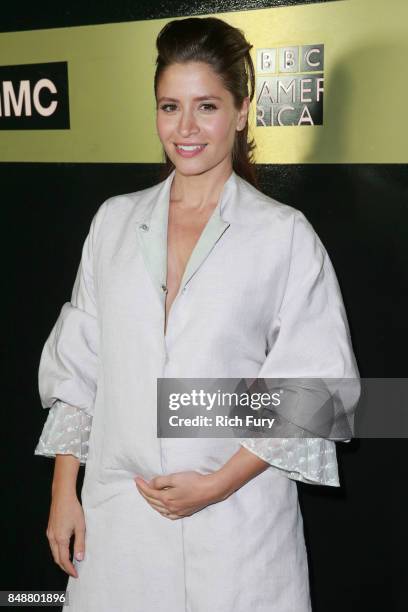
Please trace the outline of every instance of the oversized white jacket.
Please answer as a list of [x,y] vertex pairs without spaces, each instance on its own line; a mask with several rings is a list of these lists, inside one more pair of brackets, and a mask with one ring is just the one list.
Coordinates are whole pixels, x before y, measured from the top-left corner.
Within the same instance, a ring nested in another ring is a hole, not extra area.
[[[68,578],[69,612],[306,612],[310,610],[308,571],[302,521],[294,479],[339,486],[334,441],[323,439],[159,439],[156,435],[156,378],[358,377],[340,290],[329,257],[314,230],[300,211],[271,199],[232,173],[187,265],[164,332],[168,211],[173,172],[165,181],[148,189],[108,199],[98,209],[83,247],[82,257],[70,302],[64,304],[41,354],[39,385],[42,407],[55,409],[63,404],[74,407],[91,423],[82,498],[86,524],[86,560],[76,563],[80,578]],[[155,512],[139,494],[133,479],[137,473],[146,478],[187,470],[209,473],[221,467],[242,444],[271,463],[269,468],[226,499],[183,519],[172,521]],[[47,454],[44,439],[36,448],[36,454]]]

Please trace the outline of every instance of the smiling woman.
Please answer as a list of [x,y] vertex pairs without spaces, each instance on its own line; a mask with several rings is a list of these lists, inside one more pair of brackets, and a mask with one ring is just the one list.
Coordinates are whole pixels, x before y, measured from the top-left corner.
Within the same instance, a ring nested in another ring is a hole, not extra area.
[[[156,95],[158,99],[157,122],[158,133],[168,158],[175,167],[177,163],[176,156],[189,159],[196,158],[194,163],[187,162],[179,167],[187,174],[195,174],[207,171],[217,166],[230,157],[236,134],[246,126],[249,107],[249,97],[245,98],[241,108],[236,109],[233,96],[224,86],[221,79],[207,63],[191,61],[183,64],[172,64],[164,70],[158,83]],[[176,92],[185,92],[178,100],[173,97]]]
[[[233,170],[255,186],[257,182],[252,153],[255,147],[254,141],[248,141],[248,110],[255,91],[255,73],[250,51],[252,46],[240,31],[217,19],[207,17],[205,38],[202,31],[203,20],[192,19],[171,22],[164,27],[157,39],[158,54],[154,85],[158,109],[158,130],[165,152],[167,176],[174,168],[174,152],[176,145],[209,144],[208,158],[215,153],[232,155]],[[171,127],[182,120],[177,137],[182,138],[181,142],[169,140]],[[194,133],[203,138],[207,135],[209,142],[194,140]],[[168,112],[174,118],[166,120],[161,116]],[[181,35],[184,43],[179,44]]]
[[[39,383],[42,406],[52,408],[35,453],[56,457],[51,508],[47,534],[55,561],[68,573],[69,612],[311,612],[307,557],[295,481],[339,486],[334,440],[323,438],[264,439],[210,438],[157,438],[157,378],[275,378],[283,377],[352,378],[358,376],[340,290],[329,257],[312,227],[300,212],[259,192],[252,158],[253,144],[248,138],[248,109],[255,89],[250,47],[242,32],[215,17],[170,21],[159,35],[155,89],[157,104],[157,130],[166,156],[165,179],[149,189],[110,198],[97,211],[87,237],[70,302],[65,303],[40,356]],[[81,507],[74,491],[79,462],[86,463]],[[74,534],[74,562],[69,559],[70,535]]]

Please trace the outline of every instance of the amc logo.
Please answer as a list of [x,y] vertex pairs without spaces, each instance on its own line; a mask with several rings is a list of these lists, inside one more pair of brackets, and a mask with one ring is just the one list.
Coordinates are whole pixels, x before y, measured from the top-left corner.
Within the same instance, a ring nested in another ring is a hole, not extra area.
[[69,114],[68,85],[68,77],[67,62],[49,62],[51,63],[0,66],[0,129],[6,130],[27,129],[69,129],[70,125]]

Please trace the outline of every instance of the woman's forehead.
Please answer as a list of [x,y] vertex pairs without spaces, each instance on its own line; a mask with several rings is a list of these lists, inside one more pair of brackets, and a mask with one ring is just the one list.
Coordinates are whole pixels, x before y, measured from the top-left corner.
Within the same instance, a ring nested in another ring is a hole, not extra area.
[[213,70],[211,66],[203,62],[190,62],[186,63],[177,63],[169,65],[162,73],[158,82],[157,91],[159,97],[163,96],[176,98],[179,96],[195,98],[224,98],[229,93],[225,88],[221,77]]
[[220,86],[222,86],[222,81],[220,77],[210,65],[204,62],[197,62],[189,61],[191,62],[179,63],[173,63],[166,67],[163,71],[160,78],[159,83],[164,82],[168,83],[176,79],[181,80],[187,79],[192,82],[210,81],[216,83]]

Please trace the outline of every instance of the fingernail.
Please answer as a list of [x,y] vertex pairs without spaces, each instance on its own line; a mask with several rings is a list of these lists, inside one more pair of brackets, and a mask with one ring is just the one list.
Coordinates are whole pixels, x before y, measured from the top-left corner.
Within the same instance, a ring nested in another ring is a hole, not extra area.
[[75,554],[77,561],[82,561],[84,557],[84,556],[83,552],[79,552]]

